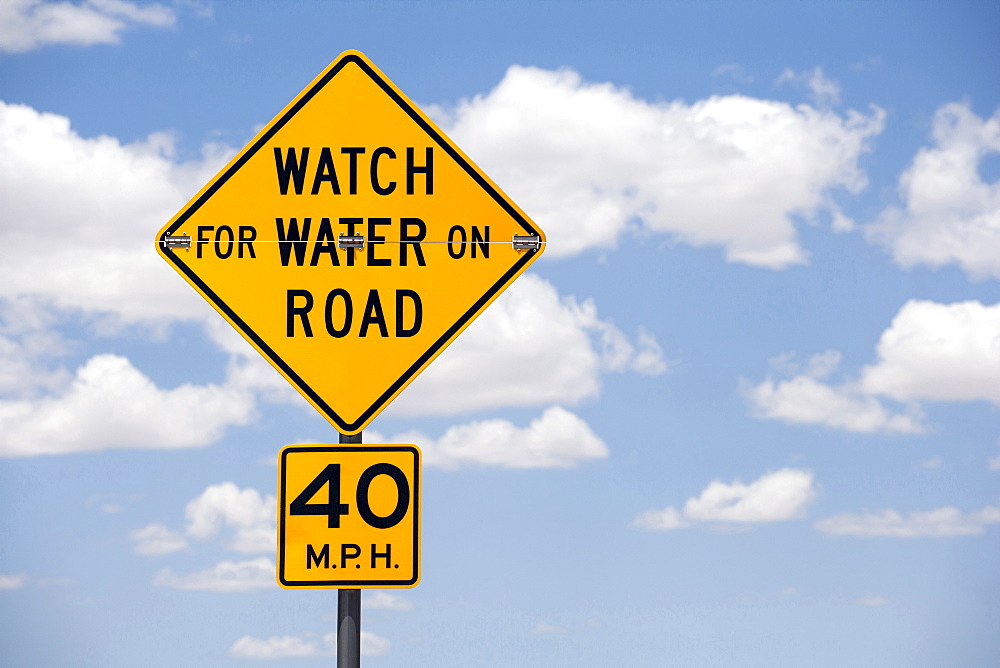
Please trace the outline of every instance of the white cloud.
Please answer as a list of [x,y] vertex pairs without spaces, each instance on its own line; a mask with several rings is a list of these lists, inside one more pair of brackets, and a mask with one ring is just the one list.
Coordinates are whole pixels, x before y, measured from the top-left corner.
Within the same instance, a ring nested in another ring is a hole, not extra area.
[[173,318],[204,319],[215,312],[156,255],[153,242],[154,233],[225,163],[232,151],[216,146],[206,146],[203,160],[178,165],[173,159],[173,140],[168,134],[154,134],[144,141],[125,145],[112,137],[83,138],[76,134],[64,116],[37,112],[28,106],[0,103],[0,201],[4,202],[5,220],[14,222],[0,226],[0,298],[35,298],[57,308],[114,315],[121,322],[160,322]]
[[[268,660],[290,658],[336,656],[337,639],[335,633],[328,633],[319,638],[309,634],[302,634],[295,636],[274,636],[264,640],[244,635],[232,645],[228,652],[232,657]],[[387,639],[370,632],[362,630],[360,634],[360,656],[383,656],[389,653],[392,643]]]
[[769,378],[755,387],[745,383],[742,388],[743,396],[750,402],[755,418],[775,419],[794,424],[820,424],[849,431],[865,433],[883,432],[890,433],[922,433],[924,429],[918,414],[912,412],[908,414],[894,413],[887,409],[875,398],[864,394],[851,384],[833,387],[805,374],[788,380],[776,382]]
[[642,375],[653,376],[665,373],[669,369],[663,357],[662,349],[653,334],[641,326],[637,335],[637,350],[628,363],[629,369]]
[[187,540],[181,535],[162,525],[154,523],[131,533],[130,537],[136,544],[133,550],[140,554],[157,556],[185,549],[189,546]]
[[243,636],[235,642],[227,652],[237,658],[260,659],[267,660],[316,656],[323,653],[315,640],[307,639],[300,636],[276,636],[263,640],[248,636]]
[[911,512],[905,517],[895,510],[887,509],[877,513],[868,513],[860,515],[844,514],[823,519],[814,523],[814,528],[823,533],[834,535],[849,535],[867,537],[892,537],[899,538],[944,537],[978,535],[985,533],[987,525],[1000,523],[1000,507],[987,506],[981,509],[965,514],[955,507],[944,507],[926,511]]
[[14,53],[30,51],[48,44],[69,44],[83,46],[106,43],[115,44],[120,41],[120,33],[132,24],[142,24],[160,27],[173,26],[176,17],[172,10],[159,4],[140,6],[124,0],[86,0],[82,3],[60,2],[44,2],[40,0],[4,0],[0,5],[0,50]]
[[[189,539],[207,541],[221,538],[225,548],[242,553],[274,553],[276,546],[276,498],[251,488],[241,489],[231,481],[207,487],[203,492],[186,504],[185,511],[186,525],[183,533],[174,531],[160,524],[152,524],[129,534],[136,544],[135,552],[148,555],[161,555],[188,548],[190,544]],[[177,589],[226,593],[252,591],[276,586],[274,562],[266,556],[237,562],[225,560],[206,570],[189,574],[176,574],[168,569],[161,570],[153,577],[153,584]]]
[[0,590],[8,590],[22,588],[29,580],[27,574],[20,574],[6,575],[0,574]]
[[[76,315],[45,307],[37,298],[0,298],[0,457],[26,456],[100,450],[116,448],[161,449],[205,446],[218,439],[227,427],[246,425],[255,417],[257,400],[304,402],[276,372],[220,318],[214,317],[205,322],[209,337],[231,355],[222,384],[193,385],[188,383],[170,389],[159,387],[126,358],[108,354],[95,355],[73,371],[59,363],[59,359],[79,349],[79,342],[64,339],[57,329],[68,322],[77,322]],[[226,326],[242,346],[217,332]],[[94,322],[84,317],[85,326]]]
[[32,356],[22,349],[20,342],[0,335],[0,392],[8,396],[29,394],[40,385],[50,387],[60,384],[66,384],[65,374],[53,374],[46,378],[36,375],[37,366],[33,363]]
[[651,531],[667,531],[686,527],[692,524],[684,518],[683,514],[674,507],[667,507],[662,509],[650,509],[639,513],[633,521],[633,525],[638,528]]
[[876,223],[867,228],[869,238],[887,247],[898,264],[908,268],[922,263],[934,267],[956,264],[973,278],[1000,277],[1000,181],[984,182],[979,170],[983,157],[1000,151],[1000,110],[987,120],[978,117],[966,102],[945,104],[935,114],[933,132],[934,146],[922,148],[900,178],[899,191],[903,207],[888,207],[881,215]]
[[[0,396],[25,399],[33,398],[42,390],[53,390],[66,385],[70,379],[70,375],[64,369],[51,369],[42,367],[42,360],[61,354],[64,350],[64,345],[60,337],[52,332],[33,328],[10,337],[0,334]],[[7,324],[16,322],[16,314],[0,314],[0,329],[14,329]],[[0,309],[4,310],[5,304],[0,304]]]
[[863,370],[861,385],[866,393],[885,395],[898,400],[966,401],[983,400],[1000,405],[1000,308],[1000,304],[986,306],[976,301],[942,304],[928,301],[912,300],[905,304],[882,335],[877,347],[879,361]]
[[554,403],[573,404],[599,395],[601,373],[631,371],[646,375],[656,375],[667,371],[661,349],[654,336],[644,329],[639,330],[635,346],[612,322],[598,318],[597,308],[592,300],[579,301],[573,297],[561,297],[549,282],[534,274],[524,274],[502,295],[397,398],[388,410],[397,415],[453,414],[506,406],[534,406]]
[[841,90],[839,85],[825,76],[821,67],[818,66],[811,70],[797,73],[789,68],[785,69],[775,82],[777,86],[786,83],[793,83],[802,84],[809,90],[814,103],[824,108],[833,105],[839,104]]
[[823,378],[827,377],[835,371],[839,365],[842,358],[841,354],[837,351],[833,350],[828,350],[823,353],[811,356],[808,360],[804,369],[804,373],[814,378]]
[[673,507],[645,511],[637,515],[633,523],[637,528],[654,531],[665,531],[685,527],[697,522],[715,522],[739,524],[786,521],[802,517],[806,508],[816,496],[812,473],[806,470],[785,468],[762,476],[751,484],[744,484],[737,480],[730,484],[713,480],[698,497],[688,498],[680,512]]
[[250,488],[241,490],[231,481],[207,487],[202,494],[188,503],[185,510],[187,522],[186,533],[202,541],[216,537],[224,527],[234,528],[234,534],[228,542],[229,548],[242,553],[273,552],[276,548],[276,498],[270,495],[262,496],[257,490]]
[[188,384],[169,390],[160,389],[126,359],[117,355],[103,354],[94,356],[78,369],[71,383],[63,392],[34,400],[0,400],[0,456],[11,457],[123,448],[145,448],[154,449],[204,446],[218,439],[227,426],[247,424],[253,415],[254,401],[251,393],[226,385],[197,386]]
[[272,588],[277,588],[276,579],[276,567],[273,561],[265,556],[250,560],[235,562],[226,560],[219,563],[210,569],[185,575],[178,575],[167,569],[160,570],[151,581],[153,585],[188,591],[197,591],[221,593],[240,593]]
[[867,185],[857,159],[868,150],[869,140],[881,131],[885,114],[877,108],[869,116],[851,111],[842,117],[830,111],[741,96],[716,96],[691,104],[646,102],[613,85],[586,83],[572,70],[551,71],[514,65],[492,92],[463,102],[449,112],[440,112],[449,133],[547,232],[549,256],[570,256],[591,248],[611,248],[630,225],[696,246],[722,245],[728,260],[777,269],[806,262],[808,254],[799,244],[795,223],[829,213],[840,230],[851,225],[833,202],[831,192],[839,188],[855,194]]
[[727,78],[736,83],[743,84],[753,83],[754,77],[746,72],[743,66],[737,63],[727,63],[717,67],[712,71],[711,76],[718,78]]
[[367,590],[362,598],[362,607],[366,609],[383,609],[397,611],[410,611],[414,609],[412,601],[401,596],[380,590]]
[[812,474],[807,471],[786,468],[763,476],[748,486],[735,480],[731,485],[713,480],[698,498],[689,499],[684,505],[684,516],[691,520],[707,522],[713,521],[747,523],[785,521],[803,516],[806,507],[815,497]]
[[[743,382],[743,392],[756,416],[801,424],[818,424],[859,432],[922,433],[925,429],[918,401],[986,401],[1000,406],[1000,387],[996,381],[1000,376],[1000,304],[988,306],[976,301],[947,304],[912,299],[904,305],[881,336],[877,346],[878,361],[861,369],[859,378],[836,385],[821,381],[832,369],[826,365],[820,373],[807,371],[784,381],[769,379],[755,386]],[[905,412],[895,413],[883,406],[882,397],[908,404]],[[781,362],[787,371],[794,371],[783,356]]]
[[559,468],[572,467],[586,460],[605,457],[609,454],[606,445],[578,416],[558,406],[552,406],[525,428],[519,428],[509,421],[496,419],[478,421],[448,429],[442,437],[436,440],[419,432],[408,432],[387,438],[372,432],[370,442],[399,443],[413,443],[421,448],[424,465],[452,469],[467,465],[500,466],[510,468]]
[[[174,531],[161,524],[154,523],[130,533],[130,537],[135,543],[134,551],[141,554],[158,556],[189,548],[190,540],[207,541],[221,538],[225,548],[242,553],[273,553],[276,548],[276,498],[251,488],[241,489],[232,482],[223,482],[206,488],[203,492],[186,504],[185,511],[186,525],[183,532]],[[207,571],[186,576],[178,576],[168,571],[160,571],[153,584],[189,589],[199,589],[211,591],[242,591],[247,582],[257,582],[260,587],[263,580],[259,573],[267,570],[267,560],[256,559],[237,563],[226,561]],[[270,580],[274,580],[273,563],[270,567]]]
[[891,603],[888,599],[880,595],[865,595],[853,601],[853,604],[868,607],[881,607]]
[[309,408],[301,396],[283,376],[270,364],[226,321],[220,317],[211,317],[205,323],[204,328],[210,340],[230,356],[226,371],[227,384],[252,392],[261,400],[273,403],[290,403]]
[[391,642],[387,639],[370,632],[361,630],[360,635],[360,652],[361,656],[383,656],[388,654],[391,648]]
[[990,470],[1000,470],[1000,456],[999,456],[988,459],[988,466]]

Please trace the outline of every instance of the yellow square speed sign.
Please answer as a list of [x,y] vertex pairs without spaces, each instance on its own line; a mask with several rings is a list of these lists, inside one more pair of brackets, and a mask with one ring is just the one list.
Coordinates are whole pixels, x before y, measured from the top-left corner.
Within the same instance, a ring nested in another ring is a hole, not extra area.
[[416,445],[296,445],[283,448],[279,456],[277,582],[284,588],[406,588],[415,586],[419,580],[420,454]]

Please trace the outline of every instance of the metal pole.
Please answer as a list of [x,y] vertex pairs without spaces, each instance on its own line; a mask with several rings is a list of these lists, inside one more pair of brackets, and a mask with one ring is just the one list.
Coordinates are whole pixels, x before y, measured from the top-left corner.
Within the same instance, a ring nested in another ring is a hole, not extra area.
[[[361,589],[338,589],[337,656],[337,668],[360,668]],[[339,444],[362,444],[362,433],[348,436],[340,433]]]
[[360,668],[360,617],[361,589],[338,589],[337,668]]

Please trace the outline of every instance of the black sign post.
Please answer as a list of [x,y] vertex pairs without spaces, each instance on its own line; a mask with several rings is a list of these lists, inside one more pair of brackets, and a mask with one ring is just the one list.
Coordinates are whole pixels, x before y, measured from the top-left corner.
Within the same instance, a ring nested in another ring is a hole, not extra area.
[[[361,614],[361,589],[338,589],[337,655],[337,668],[360,668],[360,636]],[[362,432],[352,435],[339,434],[339,444],[362,444]]]

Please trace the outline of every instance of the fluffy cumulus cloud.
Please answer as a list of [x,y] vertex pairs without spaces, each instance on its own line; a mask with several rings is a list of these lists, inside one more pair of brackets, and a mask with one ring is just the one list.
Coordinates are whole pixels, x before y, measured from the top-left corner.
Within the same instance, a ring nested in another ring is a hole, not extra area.
[[[295,636],[275,636],[265,639],[260,639],[250,636],[243,636],[232,645],[228,652],[232,657],[250,659],[283,659],[309,657],[336,656],[336,633],[328,633],[319,638],[309,633]],[[370,632],[361,630],[360,635],[360,655],[365,656],[382,656],[388,654],[391,648],[391,642],[387,639]]]
[[813,524],[815,529],[826,534],[868,537],[921,538],[934,538],[979,535],[984,533],[989,525],[1000,523],[1000,506],[988,506],[965,514],[957,507],[943,507],[927,511],[915,511],[904,516],[896,510],[888,509],[879,512],[860,514],[844,514],[822,519]]
[[424,465],[451,469],[472,465],[498,466],[509,468],[560,468],[573,467],[583,461],[607,457],[608,448],[580,417],[563,408],[554,405],[526,427],[520,428],[507,420],[495,419],[478,421],[450,428],[438,439],[413,431],[388,437],[372,432],[369,440],[373,442],[398,443],[413,443],[421,448]]
[[914,411],[898,413],[886,408],[879,400],[862,392],[853,384],[849,383],[833,387],[813,377],[801,375],[787,380],[777,381],[769,379],[753,387],[744,384],[742,392],[753,408],[753,415],[760,418],[775,419],[794,424],[820,424],[849,431],[865,433],[883,432],[890,433],[922,433],[923,427],[919,415]]
[[862,371],[861,386],[868,393],[885,395],[897,400],[964,401],[984,400],[1000,406],[1000,309],[1000,304],[989,306],[973,301],[944,304],[920,300],[911,300],[902,307],[880,339],[877,346],[878,362]]
[[71,382],[63,391],[37,399],[0,399],[0,455],[9,457],[100,450],[112,448],[172,448],[202,446],[217,440],[228,425],[247,424],[253,414],[253,396],[243,389],[227,385],[184,385],[168,390],[159,388],[127,359],[116,355],[102,354],[93,357],[77,370]]
[[130,537],[135,544],[134,549],[136,553],[146,555],[157,556],[179,551],[188,548],[188,542],[183,535],[171,530],[167,527],[158,523],[154,523],[130,533]]
[[653,531],[665,531],[682,528],[700,522],[731,524],[749,524],[786,521],[802,517],[807,507],[816,497],[812,473],[806,470],[786,468],[762,476],[752,483],[712,481],[697,497],[689,498],[680,510],[672,506],[644,511],[635,517],[633,524],[637,528]]
[[[921,401],[986,401],[1000,406],[1000,392],[996,380],[1000,375],[1000,304],[990,306],[974,301],[945,304],[922,300],[911,300],[901,308],[877,344],[877,362],[863,368],[856,378],[835,384],[825,380],[830,368],[818,372],[809,368],[786,380],[768,379],[756,386],[744,383],[743,391],[755,416],[803,424],[818,424],[859,432],[921,433],[925,429],[919,408]],[[894,412],[885,406],[885,399],[905,403],[902,412]]]
[[776,81],[776,85],[791,83],[805,86],[815,103],[823,108],[839,103],[841,91],[840,86],[826,77],[821,67],[816,67],[811,70],[798,73],[789,68],[785,69]]
[[163,554],[186,548],[189,538],[205,542],[224,536],[225,547],[243,553],[264,553],[273,551],[276,543],[275,524],[275,510],[276,498],[272,495],[264,495],[252,488],[241,489],[232,482],[223,482],[206,488],[202,493],[187,504],[185,510],[186,526],[182,532],[177,532],[159,524],[152,524],[131,534],[137,552],[144,554]]
[[[329,652],[331,647],[321,647],[315,640],[303,638],[299,636],[275,636],[265,639],[260,639],[249,636],[242,636],[229,648],[229,654],[236,658],[259,659],[280,659],[316,656],[324,651]],[[331,646],[335,649],[335,637]]]
[[86,0],[82,2],[30,0],[4,0],[0,5],[0,51],[13,52],[25,52],[51,44],[68,44],[80,46],[119,43],[122,30],[134,25],[145,25],[167,27],[174,25],[176,18],[172,9],[159,4],[138,4],[124,0]]
[[8,223],[0,228],[0,298],[36,298],[63,309],[110,314],[122,322],[145,322],[175,318],[205,318],[212,310],[155,254],[153,235],[224,163],[232,151],[209,145],[202,160],[176,164],[173,141],[168,134],[156,134],[141,142],[126,145],[111,137],[82,138],[73,131],[67,117],[38,112],[28,106],[0,103],[0,197]]
[[276,498],[272,495],[263,495],[255,489],[241,489],[233,483],[227,482],[208,487],[203,493],[186,505],[187,535],[202,540],[206,540],[217,537],[224,528],[232,529],[232,535],[228,542],[228,548],[244,553],[272,552],[276,545],[275,522]]
[[852,111],[843,116],[829,110],[733,95],[712,97],[692,104],[647,102],[614,85],[588,83],[572,70],[551,71],[514,65],[494,90],[439,113],[450,135],[547,231],[549,256],[569,256],[591,248],[611,248],[630,226],[697,246],[720,245],[728,260],[777,269],[807,261],[807,253],[799,244],[795,224],[829,214],[837,230],[851,227],[831,197],[839,188],[855,194],[867,185],[857,161],[883,126],[883,111],[876,109],[867,115]]
[[394,401],[390,410],[397,414],[453,414],[503,406],[534,406],[552,403],[573,404],[598,395],[602,373],[632,371],[644,375],[658,375],[666,370],[661,348],[653,335],[641,329],[633,342],[612,323],[599,317],[594,301],[560,296],[554,286],[537,275],[525,273],[499,298]]
[[[158,556],[190,548],[194,542],[217,541],[226,549],[244,554],[273,553],[276,543],[275,496],[264,495],[252,488],[241,489],[231,481],[208,487],[185,506],[185,528],[177,532],[157,522],[130,533],[135,552],[143,555]],[[242,561],[225,560],[206,570],[179,575],[168,569],[160,570],[153,579],[153,585],[185,590],[227,593],[251,591],[275,586],[275,564],[270,558],[261,557]]]
[[825,380],[839,366],[840,354],[835,350],[811,357],[804,365],[793,364],[792,356],[784,355],[771,362],[780,370],[792,373],[792,377],[784,380],[769,378],[755,386],[744,380],[741,384],[741,390],[755,417],[780,420],[792,424],[820,424],[853,432],[920,433],[923,429],[920,413],[913,406],[905,412],[895,412],[887,408],[876,398],[866,393],[856,380],[835,384],[830,383]]
[[950,103],[940,108],[935,115],[933,127],[934,146],[921,149],[900,179],[899,188],[902,206],[886,208],[876,223],[867,228],[869,238],[887,247],[897,262],[906,268],[921,264],[935,267],[956,264],[974,278],[1000,278],[1000,181],[986,182],[979,170],[985,157],[1000,152],[1000,110],[985,120],[976,115],[967,103]]
[[74,345],[58,331],[59,319],[56,315],[35,300],[28,298],[0,299],[0,396],[23,398],[37,396],[40,391],[49,391],[66,385],[73,375],[63,369],[52,368],[47,361],[69,354]]

